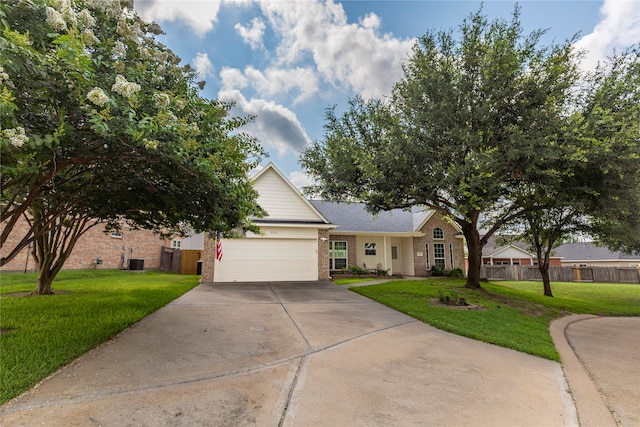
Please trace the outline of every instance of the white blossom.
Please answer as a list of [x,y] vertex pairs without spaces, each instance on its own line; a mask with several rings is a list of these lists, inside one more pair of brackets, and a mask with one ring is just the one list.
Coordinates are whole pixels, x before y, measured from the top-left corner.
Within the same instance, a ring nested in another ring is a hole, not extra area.
[[23,127],[17,127],[14,129],[6,129],[2,131],[2,135],[7,138],[8,138],[10,142],[14,147],[19,148],[23,146],[30,139],[26,135]]
[[116,81],[112,87],[111,90],[127,98],[139,91],[142,88],[139,84],[127,81],[122,75],[116,75]]
[[140,37],[144,34],[140,27],[139,22],[132,19],[124,12],[119,17],[116,29],[117,34],[121,36],[129,39],[138,43],[140,42]]
[[63,31],[67,29],[67,26],[64,17],[58,11],[51,7],[47,7],[46,12],[47,17],[46,22],[55,30],[59,31]]
[[161,109],[165,109],[169,107],[170,103],[170,98],[168,94],[164,93],[155,93],[153,96],[154,101],[157,108]]
[[102,89],[95,87],[87,94],[87,99],[97,106],[102,106],[107,103],[109,99]]
[[90,29],[86,29],[82,31],[83,39],[88,45],[100,43],[100,40],[95,36],[94,32]]
[[121,41],[117,41],[114,46],[112,50],[115,59],[124,58],[126,55],[126,48],[123,42]]
[[114,17],[120,14],[121,10],[120,0],[86,0],[85,3],[87,7],[93,10],[102,11],[106,13],[109,17]]
[[5,72],[3,67],[0,66],[0,85],[4,85],[5,83],[3,82],[9,82],[10,80],[10,79],[9,75]]
[[78,19],[82,24],[85,28],[91,28],[95,25],[96,21],[95,19],[87,9],[83,9],[78,15],[77,17]]

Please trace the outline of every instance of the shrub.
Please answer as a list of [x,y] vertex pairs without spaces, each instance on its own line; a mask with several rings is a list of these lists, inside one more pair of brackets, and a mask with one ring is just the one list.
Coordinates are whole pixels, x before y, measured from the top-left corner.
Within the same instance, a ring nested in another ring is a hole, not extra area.
[[350,269],[351,273],[355,275],[364,275],[369,274],[369,271],[365,269],[358,266],[351,266]]
[[389,274],[389,269],[386,269],[386,270],[378,268],[376,271],[376,275],[379,276],[388,276]]
[[444,268],[441,268],[433,266],[432,268],[431,266],[431,272],[432,276],[443,276],[445,275],[445,271]]
[[446,273],[447,276],[452,277],[463,277],[464,275],[463,271],[459,268],[454,268],[456,269],[451,270]]

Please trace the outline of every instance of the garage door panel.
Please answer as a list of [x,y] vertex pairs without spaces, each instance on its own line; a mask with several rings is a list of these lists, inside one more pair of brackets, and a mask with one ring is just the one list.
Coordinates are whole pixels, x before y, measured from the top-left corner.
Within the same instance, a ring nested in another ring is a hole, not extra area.
[[221,282],[244,281],[248,282],[261,281],[314,281],[318,279],[317,243],[316,239],[290,239],[248,238],[242,239],[227,240],[223,243],[224,254],[222,262],[216,262],[215,271],[215,282]]

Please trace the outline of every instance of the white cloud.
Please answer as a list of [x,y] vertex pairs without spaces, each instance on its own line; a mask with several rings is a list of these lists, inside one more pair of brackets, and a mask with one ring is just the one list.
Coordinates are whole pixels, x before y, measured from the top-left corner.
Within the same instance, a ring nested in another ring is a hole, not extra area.
[[236,68],[224,67],[220,73],[220,80],[221,78],[220,86],[222,91],[226,91],[234,89],[245,89],[248,85],[248,79],[244,75],[242,71]]
[[330,1],[324,2],[314,1],[296,2],[267,1],[259,3],[273,30],[282,38],[278,48],[279,62],[286,64],[293,64],[311,55],[319,72],[325,80],[339,87],[354,91],[366,97],[377,97],[386,95],[402,75],[402,61],[409,56],[414,40],[410,39],[399,39],[387,34],[379,35],[376,31],[380,25],[380,19],[372,13],[361,19],[359,24],[349,24],[342,5]]
[[201,78],[212,77],[214,76],[214,72],[215,70],[213,65],[209,58],[207,53],[198,52],[196,56],[192,61],[194,68],[197,72]]
[[257,69],[249,65],[245,70],[245,75],[252,85],[261,96],[277,97],[282,96],[289,98],[293,97],[294,104],[300,102],[313,96],[318,92],[318,80],[314,71],[310,68],[304,68],[298,67],[290,69],[282,69],[270,67],[263,71]]
[[310,176],[305,173],[301,171],[294,171],[289,174],[288,180],[299,190],[302,191],[303,187],[310,186],[316,184],[314,180]]
[[135,0],[134,7],[138,14],[145,20],[150,22],[153,21],[160,23],[164,22],[181,21],[194,30],[198,35],[202,36],[214,28],[221,3],[221,0],[210,0],[206,1],[192,0],[181,1],[169,0]]
[[255,115],[255,121],[243,127],[243,131],[258,138],[265,148],[275,148],[280,156],[288,154],[297,153],[310,145],[310,140],[296,116],[292,111],[281,105],[274,102],[261,99],[253,99],[247,100],[240,91],[233,89],[218,92],[219,100],[235,102],[235,106],[231,113],[235,115]]
[[587,54],[583,62],[583,66],[587,69],[594,69],[598,62],[604,60],[613,53],[614,48],[622,49],[640,41],[640,3],[637,1],[619,0],[606,0],[600,10],[603,18],[594,28],[592,32],[581,38],[576,44],[577,48],[586,50]]
[[245,43],[249,44],[253,49],[259,49],[263,47],[262,39],[266,27],[263,21],[259,18],[254,18],[251,22],[251,27],[246,27],[238,23],[234,27]]

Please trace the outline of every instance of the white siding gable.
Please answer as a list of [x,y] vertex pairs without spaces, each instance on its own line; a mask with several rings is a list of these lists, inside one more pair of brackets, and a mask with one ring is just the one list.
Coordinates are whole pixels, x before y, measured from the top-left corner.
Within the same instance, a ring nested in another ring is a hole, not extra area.
[[496,258],[528,258],[533,255],[524,250],[512,245],[509,246],[499,251],[492,254],[491,257]]
[[289,221],[302,221],[327,222],[303,197],[275,168],[271,163],[257,176],[254,182],[254,187],[259,194],[257,199],[258,203],[267,213],[265,219]]

